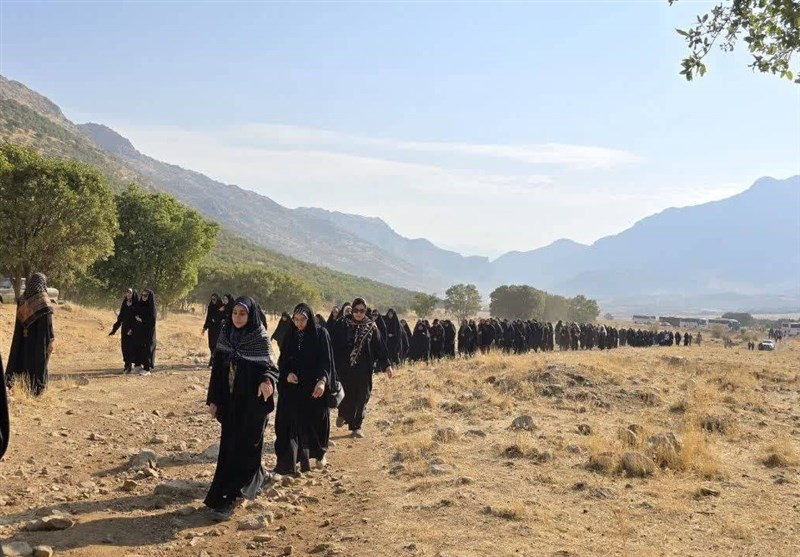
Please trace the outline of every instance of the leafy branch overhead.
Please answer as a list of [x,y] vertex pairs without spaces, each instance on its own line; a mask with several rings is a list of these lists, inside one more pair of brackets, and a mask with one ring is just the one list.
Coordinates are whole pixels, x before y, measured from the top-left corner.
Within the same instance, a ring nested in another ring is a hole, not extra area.
[[[709,12],[698,16],[695,24],[691,28],[675,30],[685,39],[690,51],[688,56],[681,61],[682,69],[680,73],[690,80],[697,76],[703,76],[707,70],[704,59],[714,46],[718,45],[724,51],[731,53],[739,40],[744,41],[752,56],[752,63],[748,65],[755,71],[773,74],[800,84],[800,72],[791,70],[792,56],[800,52],[800,3],[796,0],[729,0],[714,6]],[[679,0],[668,0],[671,5]]]

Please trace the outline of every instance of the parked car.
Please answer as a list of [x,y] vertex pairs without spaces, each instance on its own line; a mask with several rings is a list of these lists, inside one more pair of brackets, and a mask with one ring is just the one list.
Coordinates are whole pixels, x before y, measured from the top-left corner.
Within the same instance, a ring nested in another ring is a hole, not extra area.
[[773,340],[762,340],[758,345],[758,350],[764,350],[771,351],[775,349],[775,344]]
[[[0,303],[5,304],[12,304],[16,302],[16,298],[12,282],[10,278],[5,278],[0,281]],[[56,303],[58,300],[60,292],[57,288],[48,287],[47,292],[52,302]],[[21,293],[24,293],[25,289],[25,279],[22,280]]]

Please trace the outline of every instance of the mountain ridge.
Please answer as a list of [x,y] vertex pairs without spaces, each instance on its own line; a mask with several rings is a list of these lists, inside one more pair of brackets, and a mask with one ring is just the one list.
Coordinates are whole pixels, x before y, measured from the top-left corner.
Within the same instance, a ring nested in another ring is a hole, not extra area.
[[[777,292],[800,300],[800,256],[784,245],[800,245],[800,175],[781,180],[765,177],[756,181],[750,188],[729,198],[695,206],[668,208],[640,220],[630,227],[586,245],[564,238],[532,250],[507,252],[492,260],[483,256],[467,256],[437,246],[425,238],[404,238],[379,217],[356,215],[312,207],[286,208],[268,197],[235,185],[222,183],[193,170],[157,160],[137,150],[131,141],[102,123],[72,124],[52,101],[19,83],[0,76],[0,137],[44,147],[48,152],[82,159],[104,167],[117,188],[133,180],[170,194],[224,225],[226,229],[261,246],[299,260],[406,288],[443,293],[446,287],[457,282],[473,282],[486,294],[498,284],[523,283],[563,295],[585,294],[612,305],[650,294],[688,298],[697,295],[757,295]],[[30,127],[42,128],[32,135]]]

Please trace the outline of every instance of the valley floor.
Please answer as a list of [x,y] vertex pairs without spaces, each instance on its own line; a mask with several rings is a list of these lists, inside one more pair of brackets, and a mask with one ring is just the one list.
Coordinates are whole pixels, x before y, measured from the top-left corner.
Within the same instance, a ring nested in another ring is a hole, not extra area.
[[[204,411],[207,351],[200,315],[175,314],[160,324],[158,371],[149,377],[121,376],[118,337],[107,337],[114,313],[60,306],[55,317],[58,345],[51,364],[51,384],[43,398],[34,400],[17,391],[12,402],[12,437],[8,455],[0,464],[0,539],[52,546],[58,555],[99,557],[277,555],[308,555],[377,556],[730,556],[797,556],[800,546],[800,341],[785,342],[774,352],[751,352],[707,342],[702,346],[484,357],[403,368],[392,380],[377,375],[363,440],[354,441],[334,429],[329,468],[276,487],[223,523],[214,523],[200,504],[214,469],[214,457],[203,452],[218,440],[218,426]],[[35,519],[60,513],[75,524],[62,531],[32,532],[24,528]],[[12,311],[0,306],[0,350],[7,355]],[[137,471],[128,461],[146,447],[157,454],[156,462]],[[265,466],[273,465],[271,450],[265,456]]]

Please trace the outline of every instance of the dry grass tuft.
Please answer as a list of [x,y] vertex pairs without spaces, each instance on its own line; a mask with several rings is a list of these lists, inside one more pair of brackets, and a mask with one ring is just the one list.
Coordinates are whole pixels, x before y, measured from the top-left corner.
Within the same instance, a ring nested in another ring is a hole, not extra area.
[[791,467],[800,465],[800,457],[794,441],[786,434],[780,437],[767,448],[768,455],[763,459],[762,463],[766,466],[771,468],[784,467]]
[[514,521],[524,521],[528,516],[528,512],[525,506],[519,502],[515,502],[508,505],[492,506],[488,506],[484,508],[484,513],[493,516],[507,520]]

